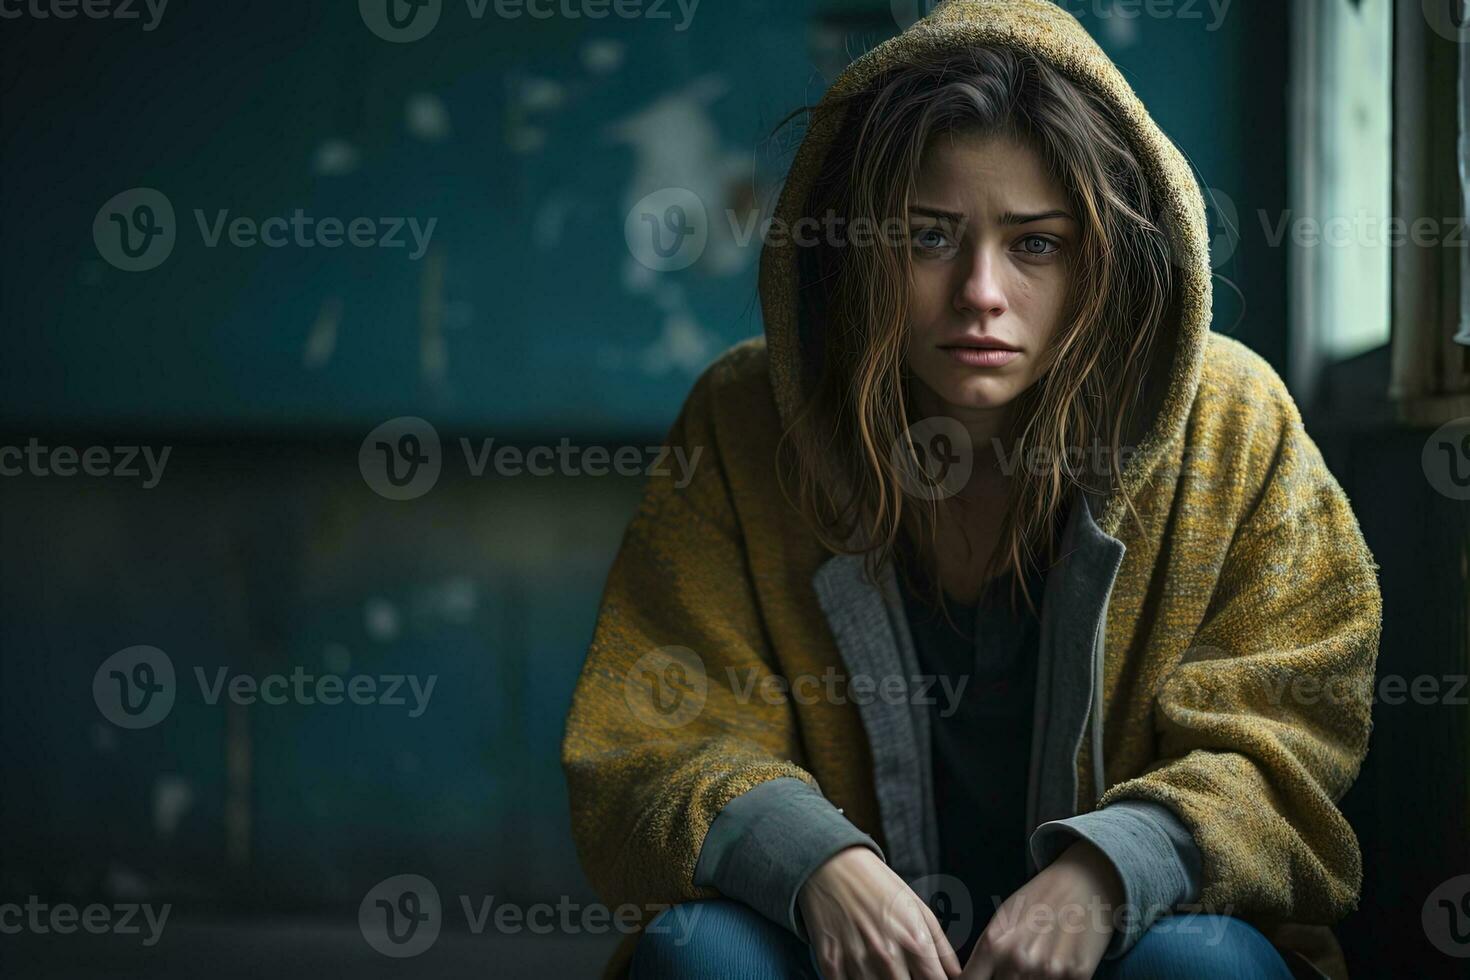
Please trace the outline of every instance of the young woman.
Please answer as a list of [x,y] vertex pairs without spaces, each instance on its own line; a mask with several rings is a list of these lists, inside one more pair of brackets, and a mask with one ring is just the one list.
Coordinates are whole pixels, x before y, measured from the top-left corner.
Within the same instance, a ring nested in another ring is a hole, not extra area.
[[1355,904],[1362,857],[1337,805],[1365,755],[1381,610],[1376,564],[1280,379],[1259,356],[1208,329],[1211,289],[1203,199],[1188,167],[1099,48],[1069,14],[1047,0],[953,1],[852,64],[823,98],[788,176],[760,267],[766,337],[732,347],[698,379],[668,439],[702,459],[688,485],[653,476],[613,566],[562,744],[578,850],[590,880],[610,906],[637,906],[637,922],[605,974],[659,977],[1284,977],[1346,974],[1327,928]]

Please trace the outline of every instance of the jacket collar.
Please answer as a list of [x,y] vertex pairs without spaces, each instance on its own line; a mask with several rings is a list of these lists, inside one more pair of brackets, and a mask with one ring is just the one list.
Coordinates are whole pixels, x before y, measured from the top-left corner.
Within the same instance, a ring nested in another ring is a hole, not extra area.
[[[893,563],[881,563],[876,582],[866,577],[863,554],[837,554],[825,561],[813,576],[813,586],[850,677],[871,677],[878,692],[900,690],[901,696],[874,696],[857,705],[873,759],[873,776],[888,864],[910,882],[937,869],[939,846],[935,816],[928,703],[922,696],[931,688],[919,676],[919,665]],[[1091,716],[1094,771],[1101,772],[1101,679],[1107,603],[1125,550],[1122,542],[1100,530],[1093,511],[1100,505],[1096,495],[1077,490],[1062,534],[1059,561],[1048,571],[1041,612],[1038,674],[1027,801],[1027,833],[1043,822],[1077,813],[1077,755]],[[1102,779],[1094,775],[1093,797],[1100,796]]]

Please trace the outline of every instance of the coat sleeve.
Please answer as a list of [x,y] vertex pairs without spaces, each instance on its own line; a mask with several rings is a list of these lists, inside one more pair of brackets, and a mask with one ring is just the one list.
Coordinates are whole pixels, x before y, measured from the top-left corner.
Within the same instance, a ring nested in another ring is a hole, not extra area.
[[[711,882],[792,929],[792,894],[804,870],[781,856],[791,849],[772,846],[779,841],[804,840],[797,864],[810,864],[819,849],[870,841],[826,801],[805,765],[791,699],[760,693],[777,671],[752,589],[740,525],[722,468],[716,426],[710,422],[711,372],[697,381],[667,439],[671,460],[691,460],[691,475],[672,462],[665,473],[655,466],[609,573],[589,650],[573,693],[561,748],[575,842],[582,866],[599,897],[611,907],[637,905],[651,919],[654,907],[722,895]],[[721,825],[718,847],[706,851],[700,886],[694,880],[710,826],[733,799],[775,779],[770,793]],[[782,806],[764,806],[779,796]]]
[[1358,841],[1336,804],[1354,780],[1367,749],[1375,667],[1381,628],[1381,597],[1375,564],[1344,494],[1283,391],[1284,404],[1269,434],[1252,436],[1263,465],[1247,467],[1238,457],[1208,473],[1223,487],[1244,470],[1266,473],[1243,495],[1245,518],[1235,524],[1213,593],[1190,646],[1158,685],[1154,714],[1159,757],[1141,775],[1112,786],[1099,800],[1100,807],[1124,799],[1150,800],[1170,807],[1187,825],[1201,854],[1204,911],[1240,916],[1265,925],[1286,921],[1329,925],[1356,907],[1362,872]]

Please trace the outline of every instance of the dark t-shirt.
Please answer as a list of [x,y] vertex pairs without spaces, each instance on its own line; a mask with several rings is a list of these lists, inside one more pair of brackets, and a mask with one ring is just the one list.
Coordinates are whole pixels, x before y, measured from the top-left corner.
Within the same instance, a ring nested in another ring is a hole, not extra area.
[[[942,888],[926,897],[957,949],[962,965],[999,904],[1026,882],[1026,807],[1040,623],[1017,593],[1018,612],[1011,612],[1009,590],[1015,574],[1007,572],[978,603],[963,605],[945,599],[957,630],[906,587],[902,590],[921,673],[937,678],[931,687],[930,726],[936,814],[940,843],[940,874],[959,879],[967,896],[951,895]],[[1028,580],[1039,613],[1045,574],[1035,571]],[[951,923],[961,923],[965,907],[966,902],[974,921],[966,936],[957,934]]]

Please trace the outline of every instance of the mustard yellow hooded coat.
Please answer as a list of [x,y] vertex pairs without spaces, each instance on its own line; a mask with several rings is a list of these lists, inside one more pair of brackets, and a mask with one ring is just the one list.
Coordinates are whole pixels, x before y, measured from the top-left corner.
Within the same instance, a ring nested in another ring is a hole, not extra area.
[[[1211,280],[1203,197],[1190,169],[1106,55],[1071,15],[1046,0],[949,0],[913,26],[852,62],[824,97],[788,174],[775,217],[794,224],[838,119],[830,96],[859,88],[907,52],[984,43],[1014,46],[1044,58],[1112,103],[1163,207],[1178,262],[1179,316],[1158,347],[1159,396],[1122,476],[1143,521],[1141,533],[1116,493],[1102,501],[1096,527],[1121,554],[1098,623],[1090,715],[1094,739],[1077,736],[1065,795],[1072,814],[1131,799],[1165,805],[1188,827],[1201,856],[1202,906],[1251,921],[1284,951],[1297,950],[1329,976],[1346,976],[1328,926],[1356,907],[1361,880],[1360,846],[1336,804],[1358,773],[1370,732],[1371,686],[1382,622],[1377,569],[1342,489],[1326,467],[1281,379],[1259,355],[1210,329]],[[852,699],[740,697],[727,678],[818,677],[850,669],[814,584],[834,560],[777,490],[774,446],[801,398],[794,245],[774,236],[763,248],[759,278],[766,333],[725,351],[697,380],[668,435],[668,444],[700,455],[686,486],[674,476],[651,476],[610,572],[592,640],[566,722],[562,752],[579,858],[599,897],[610,906],[640,906],[640,928],[664,905],[720,896],[693,880],[710,823],[731,800],[767,780],[794,776],[816,789],[888,852],[900,847],[898,816],[877,790],[886,749]],[[684,677],[698,711],[662,725],[638,707],[651,696],[645,668],[669,666],[671,651],[700,677]],[[607,966],[605,977],[623,977],[638,933],[628,934]],[[916,856],[905,877],[929,871]]]

